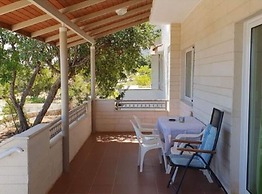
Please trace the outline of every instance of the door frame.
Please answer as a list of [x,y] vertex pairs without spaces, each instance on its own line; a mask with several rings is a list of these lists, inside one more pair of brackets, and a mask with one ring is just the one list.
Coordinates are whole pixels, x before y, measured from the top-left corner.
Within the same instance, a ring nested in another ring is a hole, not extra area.
[[248,137],[248,126],[249,108],[250,74],[250,61],[251,39],[251,29],[262,24],[262,15],[253,18],[249,20],[244,23],[243,52],[242,80],[242,92],[241,105],[242,109],[241,114],[241,129],[240,150],[241,150],[240,155],[239,181],[240,193],[246,194],[250,194],[249,193],[246,188],[247,186],[247,171]]

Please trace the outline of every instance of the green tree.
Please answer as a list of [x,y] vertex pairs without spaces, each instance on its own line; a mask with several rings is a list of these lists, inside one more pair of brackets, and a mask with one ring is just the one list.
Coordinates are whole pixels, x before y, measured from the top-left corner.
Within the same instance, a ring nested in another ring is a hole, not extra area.
[[151,68],[148,66],[141,66],[141,67],[137,69],[137,72],[134,78],[137,85],[144,87],[150,87],[151,83]]
[[159,35],[159,31],[154,31],[154,26],[145,23],[135,27],[127,29],[111,35],[102,38],[97,40],[96,47],[96,69],[97,83],[99,90],[97,94],[105,98],[111,95],[114,91],[119,80],[123,80],[126,79],[128,74],[136,72],[136,68],[145,65],[149,65],[148,59],[144,57],[141,53],[142,50],[149,49]]
[[[56,96],[61,84],[60,75],[58,50],[56,47],[34,40],[22,36],[5,30],[0,30],[0,83],[3,89],[1,95],[9,102],[19,119],[18,132],[22,132],[32,126],[41,123],[48,109]],[[128,73],[135,72],[135,68],[149,63],[141,54],[141,49],[148,49],[155,39],[159,36],[159,32],[154,30],[154,27],[146,23],[96,40],[96,68],[97,94],[105,98],[113,94],[118,81],[126,78]],[[68,58],[69,72],[70,96],[74,96],[76,101],[86,100],[88,95],[88,88],[90,88],[90,48],[89,44],[82,44],[77,46],[70,48]],[[33,123],[29,123],[23,110],[27,97],[32,96],[37,96],[42,92],[46,92],[46,98],[43,106]]]

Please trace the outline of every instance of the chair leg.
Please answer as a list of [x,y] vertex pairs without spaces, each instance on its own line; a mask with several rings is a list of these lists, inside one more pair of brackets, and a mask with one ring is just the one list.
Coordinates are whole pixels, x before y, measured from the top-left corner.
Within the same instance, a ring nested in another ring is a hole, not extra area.
[[181,187],[183,181],[186,173],[188,169],[188,168],[187,166],[184,170],[184,172],[179,184],[176,191],[176,194],[178,194]]
[[166,157],[165,153],[163,148],[161,148],[163,160],[164,162],[164,166],[166,174],[168,174],[167,164]]
[[161,165],[162,163],[162,154],[161,149],[158,153],[159,161]]
[[178,194],[179,191],[181,187],[183,181],[186,173],[190,164],[192,161],[195,155],[192,155],[192,156],[188,162],[184,170],[184,172],[179,184],[177,190],[176,189],[176,194]]
[[170,179],[167,186],[169,189],[169,187],[174,181],[173,177],[176,176],[178,169],[178,167],[174,166],[172,166],[170,174]]
[[203,174],[204,175],[205,175],[207,179],[209,182],[209,183],[213,183],[212,177],[211,176],[209,172],[209,170],[205,169],[203,170],[201,170]]
[[141,147],[139,146],[138,154],[138,158],[137,165],[140,166],[141,154]]
[[216,181],[219,186],[220,187],[221,187],[226,194],[227,194],[227,191],[226,190],[218,178],[214,173],[211,168],[208,168],[208,169],[211,173],[212,174],[210,175],[214,177]]
[[143,170],[143,163],[145,154],[145,150],[141,149],[140,153],[141,151],[140,158],[140,172],[144,171]]

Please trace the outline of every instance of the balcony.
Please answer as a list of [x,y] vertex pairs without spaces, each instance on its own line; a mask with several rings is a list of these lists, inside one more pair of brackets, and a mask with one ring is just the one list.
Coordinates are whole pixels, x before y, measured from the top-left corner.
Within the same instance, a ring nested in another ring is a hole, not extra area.
[[[0,144],[0,165],[1,171],[0,180],[1,182],[0,193],[14,193],[19,189],[20,193],[47,193],[51,194],[60,193],[88,193],[92,194],[101,193],[110,194],[141,193],[162,194],[175,192],[170,188],[166,187],[169,177],[165,172],[163,165],[159,164],[157,151],[151,151],[146,155],[144,165],[144,170],[141,174],[137,167],[137,160],[138,144],[129,122],[133,114],[138,114],[145,120],[151,119],[150,122],[154,123],[157,117],[166,114],[167,110],[154,110],[145,108],[144,110],[138,109],[115,110],[115,100],[96,100],[94,104],[94,117],[98,119],[93,121],[93,126],[97,132],[91,133],[92,129],[91,125],[92,121],[92,107],[91,102],[86,103],[74,109],[69,113],[70,135],[70,168],[69,172],[63,173],[63,143],[61,127],[61,119],[59,118],[48,124],[44,124],[38,125],[21,134],[16,135]],[[200,193],[223,193],[216,183],[210,184],[201,171],[190,170],[182,188],[183,193],[195,193],[196,189]],[[139,101],[139,105],[143,104],[143,101]],[[98,132],[103,130],[109,132]],[[187,186],[192,184],[192,188]]]

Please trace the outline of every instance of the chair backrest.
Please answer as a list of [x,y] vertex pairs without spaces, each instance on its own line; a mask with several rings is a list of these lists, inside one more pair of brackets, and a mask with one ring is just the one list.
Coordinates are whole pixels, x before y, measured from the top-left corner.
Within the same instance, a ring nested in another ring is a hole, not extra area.
[[[210,124],[208,124],[204,130],[204,133],[202,138],[202,142],[200,146],[199,147],[200,150],[205,150],[214,151],[216,146],[214,145],[217,143],[216,138],[219,132],[216,127],[215,127]],[[204,159],[207,164],[210,164],[212,158],[212,154],[206,153],[200,153],[202,154],[198,154]]]
[[220,130],[223,118],[224,112],[219,110],[215,108],[213,108],[212,115],[211,114],[210,124]]
[[138,128],[136,124],[131,120],[130,121],[131,123],[135,132],[138,142],[141,143],[141,139],[143,136],[143,135],[139,129]]
[[137,126],[139,129],[142,128],[140,119],[135,115],[133,115],[133,117],[137,125]]
[[[202,143],[199,148],[200,149],[214,151],[216,150],[217,143],[221,128],[224,112],[215,108],[214,107],[212,113],[211,117],[210,124],[207,125],[202,139]],[[210,165],[213,155],[214,154],[209,154],[203,153],[201,154],[200,154],[209,166]]]

